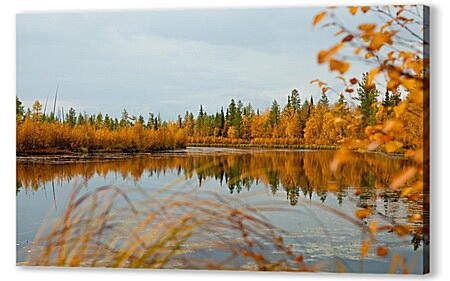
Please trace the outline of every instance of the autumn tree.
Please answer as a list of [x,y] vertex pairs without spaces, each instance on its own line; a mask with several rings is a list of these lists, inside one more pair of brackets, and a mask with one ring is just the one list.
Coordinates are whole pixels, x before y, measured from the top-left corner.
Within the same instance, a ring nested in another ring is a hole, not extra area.
[[32,106],[31,115],[34,120],[36,120],[41,119],[43,115],[42,114],[42,105],[37,99]]
[[[401,152],[412,160],[411,166],[392,180],[387,188],[406,200],[418,202],[423,206],[413,215],[420,224],[414,231],[414,239],[423,240],[424,246],[428,248],[429,226],[429,215],[427,211],[429,207],[429,143],[421,141],[429,139],[428,117],[429,97],[429,7],[415,5],[394,5],[392,6],[352,6],[344,8],[351,15],[360,15],[365,21],[359,22],[341,21],[335,7],[330,7],[315,15],[312,23],[317,26],[319,22],[328,21],[321,26],[335,28],[335,35],[340,37],[332,46],[318,52],[317,57],[318,63],[327,65],[330,71],[345,75],[351,67],[353,61],[361,61],[366,63],[368,71],[359,84],[354,77],[341,77],[344,83],[345,92],[353,93],[357,84],[358,109],[363,117],[364,137],[352,139],[336,154],[330,169],[335,173],[342,163],[351,162],[353,154],[347,148],[359,144],[359,148],[371,151],[379,149],[388,153]],[[413,235],[412,230],[406,225],[393,224],[387,227],[400,236]],[[367,219],[374,211],[368,206],[355,211],[355,216],[359,219]],[[372,244],[373,237],[365,237],[361,247],[361,257],[366,256]],[[381,105],[379,105],[377,87],[386,91],[387,95]],[[407,98],[400,101],[399,89],[405,91]],[[386,257],[387,250],[379,247],[376,252]],[[372,219],[369,224],[376,225],[377,219]],[[392,114],[386,115],[386,109],[392,109]],[[394,96],[395,101],[391,100],[391,92]],[[370,22],[377,18],[379,22]],[[322,82],[324,87],[328,83]]]

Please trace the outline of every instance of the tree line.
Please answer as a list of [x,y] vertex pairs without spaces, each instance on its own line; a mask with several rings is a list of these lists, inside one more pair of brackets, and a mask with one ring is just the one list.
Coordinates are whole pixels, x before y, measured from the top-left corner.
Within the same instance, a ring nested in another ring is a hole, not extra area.
[[54,111],[47,114],[39,101],[35,101],[31,108],[25,109],[20,100],[16,97],[16,147],[17,153],[40,154],[46,154],[70,152],[144,152],[148,151],[184,148],[187,143],[186,134],[176,126],[174,122],[161,121],[160,116],[151,115],[146,123],[142,116],[130,116],[128,112],[124,110],[120,119],[110,117],[101,113],[89,115],[85,113],[76,114],[76,110],[71,107],[65,115],[61,109],[56,115]]
[[[401,148],[409,148],[417,147],[421,141],[421,127],[422,109],[409,102],[409,94],[403,100],[400,91],[387,91],[382,95],[375,85],[367,88],[367,74],[364,74],[358,83],[356,94],[348,99],[343,93],[339,93],[337,102],[331,103],[325,91],[316,103],[312,97],[303,96],[296,88],[287,96],[287,102],[283,107],[275,99],[269,108],[262,112],[258,109],[254,110],[251,104],[244,105],[242,101],[232,99],[226,108],[212,114],[207,114],[204,110],[202,104],[196,118],[192,112],[186,112],[184,119],[179,116],[179,127],[185,129],[191,144],[244,144],[267,145],[339,145],[353,142],[354,147],[363,147],[366,143],[359,143],[355,141],[367,138],[367,131],[382,124],[387,120],[398,119],[397,125],[402,121],[407,121],[410,126],[402,128],[406,133],[402,140],[402,146],[394,147],[390,144],[389,153]],[[403,101],[406,108],[401,114],[393,110]]]
[[[198,115],[188,111],[183,116],[179,115],[177,120],[170,121],[162,120],[160,114],[149,113],[147,120],[141,115],[131,115],[125,108],[120,118],[114,118],[102,113],[94,114],[78,113],[71,107],[65,114],[62,108],[57,112],[46,113],[38,100],[26,111],[20,100],[16,97],[17,151],[53,148],[71,150],[97,150],[146,151],[157,149],[184,147],[187,143],[199,145],[253,144],[258,145],[332,145],[336,146],[364,138],[367,130],[395,117],[394,109],[403,101],[400,93],[387,91],[382,96],[376,86],[366,87],[368,75],[364,73],[354,96],[350,99],[355,102],[349,102],[341,92],[336,102],[331,103],[325,91],[316,103],[312,96],[304,97],[296,88],[287,97],[287,102],[283,107],[275,99],[269,108],[263,111],[256,109],[249,103],[245,105],[241,100],[232,99],[227,107],[209,115],[200,104]],[[421,107],[408,108],[409,113],[396,117],[408,122],[410,128],[401,128],[407,131],[401,145],[390,147],[388,152],[394,152],[398,149],[418,146],[421,140],[420,129]],[[354,146],[364,146],[360,142]]]

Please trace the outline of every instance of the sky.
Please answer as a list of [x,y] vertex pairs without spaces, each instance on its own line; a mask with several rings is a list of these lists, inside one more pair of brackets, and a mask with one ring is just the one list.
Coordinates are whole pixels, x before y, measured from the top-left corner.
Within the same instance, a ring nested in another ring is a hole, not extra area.
[[[125,107],[133,115],[142,115],[147,118],[149,112],[160,113],[162,118],[172,120],[188,111],[198,113],[200,103],[208,113],[215,113],[222,106],[227,106],[232,98],[248,103],[261,110],[267,109],[275,98],[282,106],[293,88],[298,89],[303,100],[312,96],[317,100],[321,94],[320,88],[308,82],[316,78],[331,82],[337,74],[329,72],[326,65],[317,65],[317,52],[332,46],[337,40],[334,34],[337,29],[322,29],[311,25],[313,16],[324,8],[274,8],[242,9],[156,10],[40,14],[35,13],[17,14],[17,53],[17,95],[28,108],[36,99],[45,104],[47,97],[50,105],[58,86],[58,107],[63,107],[66,112],[71,106],[79,112],[108,114],[118,118]],[[357,77],[370,68],[364,65],[354,65],[349,75]],[[344,20],[355,21],[355,17],[346,17],[342,13]],[[335,94],[330,94],[330,100],[336,100]]]

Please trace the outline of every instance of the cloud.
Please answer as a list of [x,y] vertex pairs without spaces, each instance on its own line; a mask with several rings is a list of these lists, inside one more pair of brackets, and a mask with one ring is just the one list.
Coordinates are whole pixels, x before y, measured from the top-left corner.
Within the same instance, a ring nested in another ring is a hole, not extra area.
[[319,37],[310,27],[310,11],[305,9],[263,9],[243,10],[161,11],[110,13],[19,15],[17,19],[17,95],[26,101],[43,100],[54,93],[55,86],[60,83],[60,98],[66,103],[71,102],[80,111],[109,113],[114,116],[119,116],[124,107],[133,114],[145,115],[149,112],[160,112],[163,118],[173,119],[187,110],[197,112],[200,103],[211,113],[228,104],[231,98],[240,99],[245,103],[250,102],[261,109],[269,106],[273,98],[284,104],[287,94],[295,87],[306,97],[319,95],[319,89],[309,84],[310,80],[317,78],[326,79],[331,77],[326,67],[316,65],[315,54],[322,45],[324,40],[332,38],[332,32],[321,32]]

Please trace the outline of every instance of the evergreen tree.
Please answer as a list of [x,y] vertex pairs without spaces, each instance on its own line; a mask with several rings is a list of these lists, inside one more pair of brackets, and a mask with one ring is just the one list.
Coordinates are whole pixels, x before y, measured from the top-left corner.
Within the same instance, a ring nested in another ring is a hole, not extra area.
[[389,94],[389,90],[386,90],[384,98],[382,104],[385,107],[387,107],[391,106],[391,95]]
[[220,123],[220,128],[222,132],[221,131],[221,135],[223,135],[223,131],[225,127],[225,116],[224,114],[223,107],[221,107],[220,120],[221,120]]
[[205,132],[206,132],[205,128],[206,114],[203,109],[203,107],[201,104],[200,107],[198,115],[196,122],[196,129],[199,135],[201,136],[205,136]]
[[139,115],[137,119],[137,122],[142,125],[145,126],[145,120],[143,116],[141,115]]
[[150,112],[149,115],[149,117],[147,125],[148,128],[155,130],[155,119],[154,114]]
[[402,101],[401,96],[399,92],[395,92],[397,93],[393,93],[391,97],[391,106],[396,106]]
[[80,125],[84,125],[85,123],[85,119],[83,114],[79,113],[79,115],[77,119],[77,124]]
[[238,137],[240,136],[240,132],[242,120],[242,109],[243,105],[241,101],[238,101],[237,106],[234,99],[231,99],[227,112],[228,112],[228,118],[226,118],[228,122],[229,126],[231,126],[232,127],[233,137]]
[[319,106],[328,107],[329,105],[329,100],[325,92],[323,92],[320,99],[318,103]]
[[104,123],[107,128],[111,130],[113,129],[111,126],[111,119],[108,114],[105,114]]
[[347,101],[346,101],[343,93],[340,93],[339,98],[336,104],[337,109],[338,107],[338,112],[342,115],[344,115],[348,113]]
[[90,115],[88,120],[90,124],[91,125],[95,125],[95,122],[96,118],[95,114],[91,115]]
[[310,104],[306,99],[301,107],[299,114],[299,125],[301,132],[301,136],[302,138],[304,134],[304,130],[306,126],[306,122],[307,122],[310,116],[311,109],[310,108]]
[[399,92],[395,92],[391,94],[389,90],[386,90],[384,98],[382,102],[382,105],[385,107],[392,107],[398,105],[399,102],[400,104],[401,99],[400,94]]
[[183,124],[181,115],[179,115],[177,117],[178,125],[179,129],[180,127],[181,129]]
[[249,102],[248,105],[243,108],[243,116],[248,117],[248,118],[252,116],[254,113],[254,111],[252,106]]
[[160,126],[161,127],[163,124],[162,125],[162,120],[159,112],[155,121],[155,130],[158,130]]
[[101,112],[96,116],[95,124],[97,128],[98,128],[102,127],[103,123],[103,116]]
[[205,114],[203,110],[203,108],[201,104],[200,107],[199,113],[197,119],[198,119],[202,118]]
[[126,109],[124,109],[121,116],[120,125],[121,127],[125,127],[130,125],[129,122],[129,115]]
[[280,115],[280,107],[276,100],[275,99],[272,103],[271,110],[270,108],[268,120],[268,125],[272,126],[272,127],[278,124],[279,123]]
[[358,107],[361,112],[363,116],[363,126],[371,126],[376,124],[376,120],[375,116],[378,109],[372,105],[377,102],[378,96],[378,91],[375,86],[367,87],[367,73],[364,73],[361,82],[359,82],[359,87],[357,91],[357,97],[354,97],[355,100],[359,101]]
[[71,107],[66,115],[66,122],[73,127],[76,123],[76,113],[75,109]]
[[235,99],[231,99],[230,103],[227,110],[227,116],[228,114],[227,121],[228,119],[231,123],[235,118],[236,114],[236,104],[234,100]]
[[24,105],[23,107],[22,103],[16,95],[16,116],[17,116],[21,118],[23,117],[24,113]]
[[293,108],[295,112],[298,112],[300,110],[301,106],[301,102],[299,93],[297,89],[293,89],[291,93],[290,100],[290,104],[292,108]]

